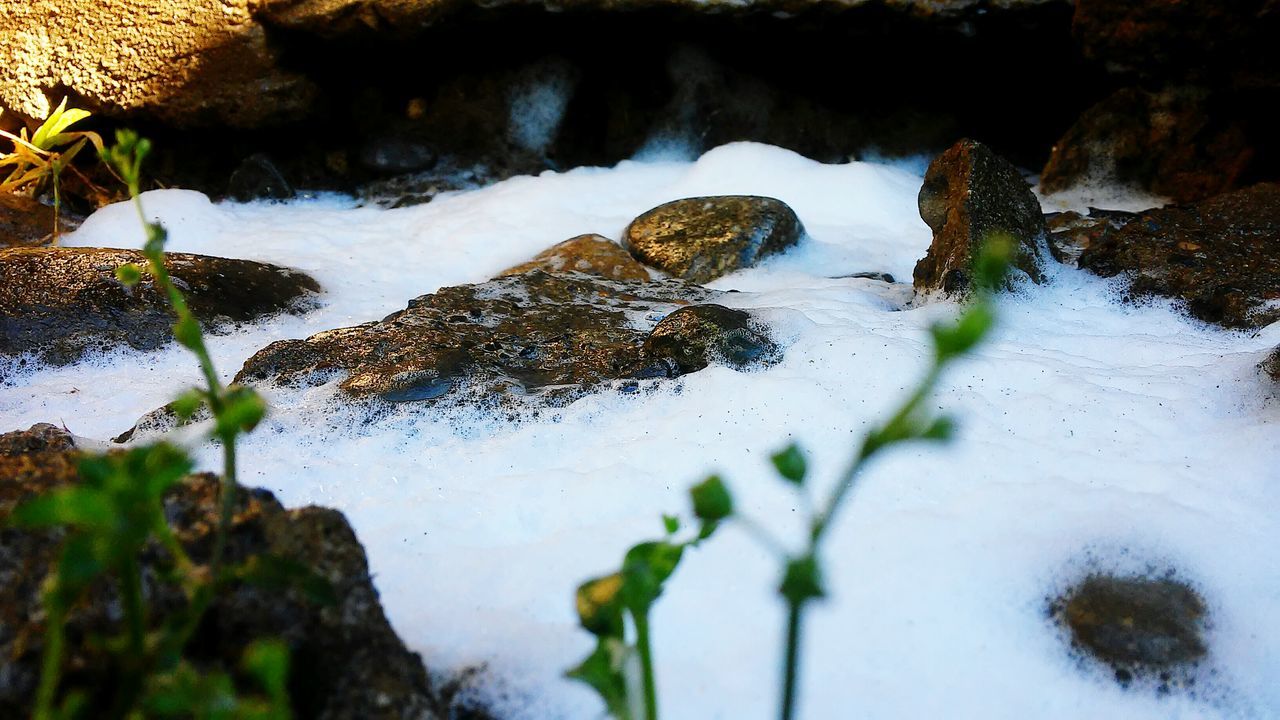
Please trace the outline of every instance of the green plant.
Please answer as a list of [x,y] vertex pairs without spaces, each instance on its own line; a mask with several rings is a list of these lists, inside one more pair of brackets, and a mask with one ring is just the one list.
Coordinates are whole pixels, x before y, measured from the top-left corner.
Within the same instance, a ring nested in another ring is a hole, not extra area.
[[[289,654],[283,644],[267,641],[251,645],[244,657],[244,672],[255,680],[265,694],[241,698],[228,673],[200,671],[183,659],[182,653],[218,592],[232,582],[274,582],[297,579],[306,573],[282,560],[260,557],[237,567],[224,567],[228,531],[237,492],[235,443],[239,434],[251,430],[265,414],[265,403],[248,387],[222,387],[204,341],[202,330],[164,265],[165,229],[147,221],[138,195],[141,166],[150,144],[129,131],[117,133],[117,144],[102,154],[126,182],[146,231],[146,271],[167,297],[176,317],[174,334],[177,341],[196,355],[206,386],[187,391],[172,404],[179,416],[189,417],[206,404],[213,415],[212,436],[221,443],[224,465],[214,544],[207,567],[197,566],[178,542],[165,518],[163,496],[193,469],[186,452],[163,442],[119,452],[84,456],[79,465],[80,483],[51,491],[16,508],[13,519],[22,527],[67,527],[70,532],[43,594],[47,617],[44,654],[34,713],[36,720],[78,717],[89,699],[72,689],[58,702],[65,645],[65,619],[94,583],[111,577],[118,588],[123,625],[120,635],[102,643],[113,657],[115,680],[107,708],[96,708],[93,716],[134,720],[149,717],[189,717],[232,720],[284,720],[290,716],[285,689]],[[181,587],[186,605],[167,614],[156,630],[147,616],[141,555],[152,543],[161,547],[168,562],[155,570],[161,579]],[[128,286],[139,282],[144,269],[128,263],[117,270],[117,277]]]
[[[683,543],[664,541],[637,545],[628,552],[621,573],[592,580],[578,588],[577,601],[581,625],[599,639],[595,652],[569,674],[588,683],[602,696],[610,713],[621,720],[643,718],[655,720],[657,716],[647,613],[678,564],[684,549],[711,536],[720,524],[733,521],[781,557],[783,568],[778,590],[787,607],[787,630],[784,642],[780,718],[791,720],[795,713],[805,610],[825,596],[821,547],[838,512],[873,458],[896,445],[913,441],[947,441],[953,437],[955,424],[949,417],[935,415],[926,404],[947,366],[973,350],[988,335],[996,320],[990,293],[1003,286],[1014,245],[1007,237],[989,238],[974,260],[974,298],[954,324],[935,324],[930,331],[934,351],[928,371],[905,401],[883,422],[866,433],[858,450],[824,503],[815,505],[806,484],[807,464],[800,446],[793,444],[770,456],[778,476],[805,497],[801,506],[809,509],[808,531],[798,552],[790,552],[760,524],[736,509],[730,490],[719,476],[713,475],[691,489],[693,512],[703,525],[696,539]],[[633,655],[640,657],[640,684],[628,674],[628,659]],[[621,611],[630,612],[637,640],[629,644]],[[669,538],[679,526],[673,518],[666,518]],[[643,689],[643,701],[634,697],[637,684]]]
[[13,145],[13,152],[0,154],[0,172],[9,167],[9,172],[0,182],[0,192],[21,193],[33,196],[40,192],[47,183],[51,185],[54,201],[53,242],[58,241],[61,204],[61,176],[71,163],[86,144],[91,144],[102,154],[106,148],[99,134],[89,131],[70,131],[69,127],[90,117],[90,113],[81,109],[67,109],[65,97],[58,106],[29,138],[25,127],[17,135],[1,130],[0,135],[10,140]]

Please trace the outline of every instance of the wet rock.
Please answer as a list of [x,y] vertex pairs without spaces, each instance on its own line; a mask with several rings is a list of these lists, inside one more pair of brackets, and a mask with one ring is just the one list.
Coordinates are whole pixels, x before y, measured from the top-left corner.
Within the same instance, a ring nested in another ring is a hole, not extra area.
[[897,282],[892,274],[885,272],[866,271],[859,272],[844,276],[838,276],[842,278],[859,279],[869,279],[891,284]]
[[0,434],[0,456],[8,457],[48,451],[67,451],[75,448],[75,441],[68,431],[48,423],[39,423],[24,431],[14,431]]
[[287,200],[295,197],[295,191],[269,157],[265,154],[257,153],[245,159],[230,177],[227,194],[237,202],[248,202],[259,199],[280,200]]
[[779,349],[749,313],[714,304],[687,306],[670,314],[657,325],[645,340],[642,348],[643,366],[638,375],[642,377],[671,377],[699,371],[714,363],[743,368],[768,364],[781,357]]
[[1202,634],[1206,610],[1204,602],[1190,586],[1173,579],[1092,575],[1054,602],[1052,613],[1070,630],[1073,645],[1112,667],[1121,683],[1152,673],[1165,683],[1170,680],[1169,669],[1196,663],[1208,653]]
[[586,234],[564,241],[535,256],[531,261],[518,265],[502,272],[501,276],[517,275],[536,269],[551,273],[568,272],[577,272],[613,280],[647,282],[650,278],[648,271],[619,245],[606,237],[593,234]]
[[1237,187],[1254,160],[1255,148],[1240,123],[1230,118],[1230,113],[1213,111],[1213,101],[1208,91],[1190,86],[1150,92],[1134,88],[1122,89],[1085,112],[1056,144],[1042,174],[1041,187],[1044,192],[1059,192],[1083,181],[1133,185],[1180,202],[1199,200]]
[[772,198],[752,196],[715,196],[689,198],[670,202],[648,211],[631,222],[624,234],[625,242],[632,255],[645,264],[658,268],[678,278],[696,283],[705,283],[739,269],[753,266],[762,258],[796,244],[805,231],[794,211],[784,203]]
[[[237,584],[216,598],[184,653],[196,664],[233,669],[250,641],[271,637],[283,639],[291,648],[291,687],[295,717],[320,719],[359,718],[422,720],[447,716],[417,655],[408,651],[388,624],[370,579],[365,553],[341,513],[317,506],[286,511],[268,491],[246,489],[238,495],[234,522],[228,537],[228,562],[237,563],[267,555],[302,564],[331,585],[333,602],[325,602],[313,592]],[[51,434],[45,425],[24,433],[9,433],[0,442],[0,619],[0,717],[28,717],[37,681],[44,637],[41,585],[59,551],[62,532],[12,529],[5,522],[16,505],[46,490],[79,481],[70,436]],[[109,694],[108,658],[90,638],[113,628],[119,620],[115,584],[99,581],[68,618],[67,684]],[[186,479],[165,497],[166,513],[178,539],[198,564],[209,562],[218,512],[219,482],[206,473]],[[157,547],[143,553],[144,591],[153,624],[185,602],[182,592],[159,576],[166,557]]]
[[1280,319],[1280,185],[1265,183],[1193,204],[1145,211],[1119,229],[1106,232],[1080,256],[1079,266],[1106,277],[1124,273],[1131,279],[1130,292],[1135,296],[1155,295],[1184,300],[1190,314],[1202,320],[1234,328],[1258,328]]
[[1027,184],[1015,168],[984,145],[973,140],[962,140],[937,157],[929,166],[918,199],[920,216],[933,232],[933,240],[925,257],[914,268],[914,286],[918,292],[941,291],[948,294],[965,294],[970,288],[970,269],[976,252],[983,242],[996,235],[1006,235],[1016,241],[1013,265],[1036,282],[1041,281],[1039,244],[1045,233],[1045,222],[1038,202]]
[[394,136],[373,138],[365,143],[361,148],[358,156],[360,163],[364,168],[378,173],[393,174],[413,172],[428,169],[436,163],[437,157],[435,153],[426,143],[408,138]]
[[[126,263],[147,264],[137,251],[93,248],[24,248],[0,250],[0,356],[36,352],[47,362],[62,364],[75,361],[90,349],[107,350],[124,345],[143,350],[159,348],[172,340],[172,317],[167,301],[148,277],[131,289],[116,281],[115,269]],[[170,252],[166,257],[171,275],[187,297],[191,309],[207,328],[218,329],[229,323],[249,321],[271,313],[302,311],[310,306],[320,286],[306,274],[258,262]]]
[[52,208],[27,197],[0,192],[0,248],[34,246],[44,244],[52,232],[54,221],[54,212]]
[[1280,388],[1280,345],[1260,364],[1260,369],[1274,382],[1279,390]]
[[1102,210],[1095,208],[1088,208],[1088,215],[1082,215],[1075,211],[1046,214],[1045,219],[1048,232],[1048,243],[1050,252],[1058,262],[1074,266],[1078,263],[1080,255],[1097,241],[1106,232],[1121,228],[1137,214],[1129,212]]
[[[339,386],[354,396],[377,396],[392,402],[431,400],[451,395],[482,403],[516,394],[557,401],[568,400],[612,381],[647,376],[643,343],[662,319],[684,306],[712,301],[723,294],[670,280],[639,282],[605,280],[578,273],[550,273],[536,269],[479,284],[450,287],[412,300],[407,308],[377,322],[323,332],[304,340],[274,342],[249,359],[236,377],[238,383],[274,381],[290,384],[317,384],[345,374]],[[711,326],[708,332],[724,332]]]

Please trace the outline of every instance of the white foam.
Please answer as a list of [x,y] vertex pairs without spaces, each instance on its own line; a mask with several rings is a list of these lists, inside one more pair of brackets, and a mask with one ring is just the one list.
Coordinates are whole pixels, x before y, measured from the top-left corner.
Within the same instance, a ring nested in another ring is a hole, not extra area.
[[[661,534],[660,513],[685,510],[685,489],[714,469],[726,475],[743,507],[782,534],[798,538],[797,502],[768,469],[767,454],[794,438],[808,450],[819,490],[828,487],[864,429],[898,401],[925,365],[928,323],[957,311],[948,303],[898,311],[909,294],[902,286],[838,276],[884,270],[906,281],[930,238],[914,207],[920,176],[898,164],[821,165],[776,148],[739,143],[712,151],[695,163],[638,163],[522,178],[400,210],[356,209],[336,198],[286,204],[213,205],[190,191],[148,192],[146,207],[172,230],[172,249],[265,260],[303,269],[326,286],[325,307],[303,318],[278,318],[212,339],[217,365],[228,378],[251,352],[273,340],[376,319],[441,286],[482,280],[570,236],[592,231],[616,238],[632,217],[662,202],[693,194],[752,193],[777,196],[795,207],[810,234],[796,249],[713,284],[743,291],[732,304],[760,309],[790,343],[782,363],[749,375],[717,367],[635,394],[602,393],[515,423],[481,414],[402,405],[376,418],[335,400],[335,387],[267,391],[274,413],[243,447],[244,482],[273,489],[287,504],[321,503],[343,509],[365,543],[387,613],[402,637],[438,671],[488,663],[487,682],[507,693],[499,716],[530,719],[598,717],[602,709],[590,692],[560,677],[591,645],[576,625],[570,595],[580,580],[615,568],[628,545]],[[813,613],[804,659],[804,718],[1171,718],[1280,717],[1280,451],[1277,403],[1266,403],[1256,365],[1280,340],[1280,325],[1249,337],[1192,322],[1161,301],[1137,307],[1118,303],[1115,282],[1057,267],[1047,284],[1004,299],[998,337],[947,377],[935,403],[961,420],[960,440],[951,446],[904,448],[874,464],[840,518],[826,551],[831,598]],[[779,563],[730,527],[685,560],[654,613],[663,717],[687,720],[768,718],[775,714],[782,608],[775,593]],[[1101,671],[1073,657],[1045,616],[1046,598],[1091,568],[1149,565],[1175,567],[1202,590],[1212,608],[1211,657],[1195,695],[1122,689]],[[60,420],[80,436],[113,436],[197,378],[190,356],[175,348],[149,354],[122,352],[69,367],[25,373],[0,390],[3,429]],[[141,239],[130,207],[112,205],[91,217],[66,244],[137,246]],[[216,467],[215,451],[204,449],[201,462]]]

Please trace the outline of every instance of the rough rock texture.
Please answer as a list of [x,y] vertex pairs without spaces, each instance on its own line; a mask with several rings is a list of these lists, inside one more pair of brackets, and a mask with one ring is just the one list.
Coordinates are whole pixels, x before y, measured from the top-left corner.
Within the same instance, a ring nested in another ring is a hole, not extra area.
[[780,357],[780,351],[757,321],[753,321],[749,313],[713,304],[684,307],[670,314],[658,324],[644,341],[642,353],[648,365],[639,373],[645,376],[672,377],[702,370],[714,362],[742,368],[773,362]]
[[[247,490],[240,495],[228,546],[228,559],[235,563],[266,553],[306,565],[331,584],[337,603],[325,604],[296,589],[268,589],[240,584],[216,600],[187,648],[187,658],[233,668],[252,639],[281,637],[292,649],[291,690],[296,718],[324,719],[428,720],[444,716],[419,657],[406,649],[387,622],[370,579],[364,551],[341,513],[316,506],[287,511],[265,490]],[[8,528],[5,521],[16,505],[47,489],[77,481],[76,456],[70,437],[48,426],[34,426],[30,431],[0,435],[0,717],[27,717],[39,672],[44,618],[40,597],[41,585],[60,546],[62,531],[33,531]],[[75,608],[69,620],[68,681],[76,686],[91,687],[111,680],[102,674],[104,655],[84,638],[114,626],[116,592],[113,584],[101,583],[90,590],[87,602]],[[218,481],[209,474],[186,479],[165,499],[167,513],[180,541],[197,563],[208,562],[217,515]],[[154,621],[183,601],[181,592],[155,575],[164,555],[155,548],[143,557],[146,596]]]
[[1105,277],[1125,273],[1131,278],[1131,293],[1136,296],[1157,295],[1185,300],[1188,311],[1199,319],[1229,327],[1258,328],[1280,319],[1280,185],[1265,183],[1193,204],[1145,211],[1119,229],[1107,232],[1080,255],[1079,266]]
[[[0,250],[0,356],[38,351],[45,361],[59,364],[75,361],[91,348],[109,349],[123,345],[145,350],[159,348],[172,340],[172,316],[166,300],[146,274],[139,285],[129,289],[115,279],[115,268],[130,262],[145,266],[146,261],[137,251],[91,248],[17,248]],[[186,295],[192,310],[207,327],[216,328],[228,322],[244,322],[267,314],[305,309],[320,286],[306,274],[258,262],[176,253],[166,255],[169,272]]]
[[1207,651],[1202,634],[1206,610],[1204,602],[1191,587],[1176,580],[1094,575],[1087,578],[1055,602],[1052,610],[1055,616],[1069,628],[1074,645],[1111,666],[1122,683],[1136,677],[1156,673],[1164,683],[1170,680],[1169,669],[1190,664],[1204,657]]
[[1050,252],[1057,261],[1073,266],[1077,264],[1081,254],[1099,240],[1105,233],[1122,227],[1135,217],[1136,213],[1089,208],[1086,216],[1074,211],[1046,214],[1045,219],[1048,232],[1048,243]]
[[1157,0],[1132,0],[1124,3],[1111,0],[1077,0],[1073,25],[1086,56],[1106,63],[1115,70],[1134,73],[1149,79],[1191,79],[1209,82],[1225,81],[1238,85],[1280,85],[1280,56],[1275,52],[1274,39],[1280,36],[1280,6],[1272,0],[1219,0],[1215,2],[1200,2]]
[[0,249],[11,247],[25,247],[43,244],[49,237],[52,231],[54,219],[54,209],[27,197],[0,192]]
[[540,253],[528,262],[516,266],[502,272],[500,276],[518,275],[536,269],[552,273],[572,271],[612,280],[646,282],[651,278],[648,271],[619,245],[611,240],[600,235],[586,234],[564,241]]
[[1255,158],[1255,147],[1240,124],[1227,113],[1215,111],[1209,91],[1193,87],[1177,87],[1154,93],[1134,88],[1122,89],[1085,112],[1056,144],[1042,174],[1041,187],[1044,192],[1056,192],[1081,182],[1128,183],[1180,202],[1203,199],[1237,187]]
[[305,340],[289,340],[273,343],[251,357],[236,377],[236,382],[320,383],[334,373],[345,373],[340,387],[355,396],[374,395],[393,402],[430,400],[466,390],[478,392],[477,401],[504,397],[506,391],[549,399],[571,398],[609,381],[653,376],[654,358],[647,357],[643,342],[659,321],[680,307],[713,300],[722,295],[676,281],[656,280],[643,283],[605,280],[578,273],[550,273],[537,269],[483,283],[445,288],[410,301],[409,307],[377,322],[323,332]]
[[784,203],[772,198],[752,196],[714,196],[689,198],[666,203],[639,216],[626,229],[624,237],[628,250],[640,261],[689,282],[705,283],[738,269],[751,267],[765,256],[782,251],[798,242],[805,231],[794,211]]
[[1275,384],[1280,388],[1280,345],[1260,364],[1261,370],[1270,377]]
[[1041,281],[1039,244],[1046,230],[1042,211],[1030,188],[1012,165],[981,143],[967,139],[959,142],[935,159],[928,168],[918,199],[920,215],[933,232],[933,240],[925,257],[914,268],[914,285],[918,292],[941,291],[950,294],[964,294],[970,289],[970,270],[976,250],[990,237],[1001,234],[1009,236],[1016,242],[1014,265],[1036,282]]
[[109,0],[0,0],[0,85],[0,105],[33,118],[44,118],[65,94],[75,96],[78,106],[117,115],[144,110],[150,115],[178,125],[215,124],[242,127],[297,117],[308,108],[313,94],[309,81],[280,67],[278,53],[269,40],[266,29],[253,17],[251,0]]

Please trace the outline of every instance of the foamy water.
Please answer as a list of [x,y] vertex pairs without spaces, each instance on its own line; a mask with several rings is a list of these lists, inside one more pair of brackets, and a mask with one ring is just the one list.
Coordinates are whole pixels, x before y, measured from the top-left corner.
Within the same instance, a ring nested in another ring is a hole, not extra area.
[[[714,367],[638,395],[599,394],[516,423],[462,410],[407,404],[375,418],[342,402],[333,385],[303,390],[265,389],[273,413],[243,448],[244,482],[272,489],[287,505],[324,504],[344,511],[364,543],[389,617],[402,636],[438,672],[485,664],[478,692],[510,719],[595,718],[603,709],[590,691],[561,678],[593,645],[576,624],[571,593],[583,579],[615,569],[630,544],[661,535],[661,513],[687,512],[686,488],[714,470],[728,478],[741,507],[783,536],[800,540],[798,501],[769,469],[767,455],[794,439],[806,447],[818,492],[829,487],[867,427],[895,405],[926,366],[928,324],[958,312],[949,302],[903,310],[910,287],[841,277],[861,271],[888,272],[907,283],[931,236],[916,212],[919,165],[884,163],[822,165],[773,147],[736,143],[689,162],[636,163],[520,178],[402,210],[363,208],[336,196],[285,204],[212,204],[198,193],[174,190],[145,194],[146,209],[171,230],[171,249],[269,261],[305,270],[325,286],[324,307],[301,318],[275,318],[210,340],[216,362],[227,379],[253,351],[272,341],[376,319],[441,286],[481,281],[565,238],[592,231],[617,239],[630,218],[669,199],[706,194],[765,194],[789,202],[810,232],[797,248],[712,284],[769,320],[788,347],[782,363],[752,374]],[[1188,320],[1169,304],[1121,305],[1116,283],[1054,265],[1047,284],[1003,299],[997,337],[946,377],[935,404],[960,419],[959,441],[948,446],[901,448],[874,464],[840,517],[826,550],[830,599],[813,611],[803,660],[802,715],[806,718],[1263,718],[1280,716],[1280,407],[1269,401],[1256,365],[1280,340],[1280,324],[1248,336]],[[663,717],[681,720],[769,718],[776,713],[783,608],[775,592],[780,562],[732,526],[686,558],[653,616]],[[1074,657],[1045,615],[1047,599],[1090,570],[1167,570],[1196,585],[1211,606],[1210,653],[1192,692],[1119,687],[1106,670]],[[150,354],[123,352],[62,368],[30,370],[0,388],[0,424],[5,430],[50,420],[88,438],[111,437],[197,379],[192,357],[174,347]],[[142,236],[130,206],[111,206],[92,216],[65,244],[138,247]],[[1047,209],[1074,205],[1103,196],[1049,199]],[[203,465],[217,467],[215,450],[200,449]]]

